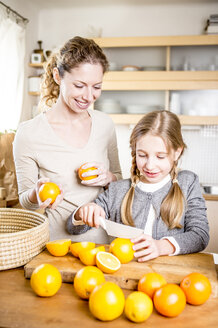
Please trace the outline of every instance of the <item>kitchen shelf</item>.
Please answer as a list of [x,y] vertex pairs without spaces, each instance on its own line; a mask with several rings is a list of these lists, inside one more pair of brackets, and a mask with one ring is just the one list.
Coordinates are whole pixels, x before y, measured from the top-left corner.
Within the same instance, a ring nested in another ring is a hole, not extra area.
[[163,47],[170,46],[183,46],[214,45],[218,45],[218,35],[188,35],[186,36],[152,36],[130,37],[112,37],[94,38],[94,41],[101,47],[105,48],[124,47],[154,47],[165,46]]
[[38,68],[43,68],[43,66],[46,62],[42,63],[29,63],[30,68],[31,67]]
[[[193,116],[183,115],[179,115],[179,118],[182,125],[191,125],[189,126],[195,125],[199,126],[200,125],[218,125],[218,116]],[[144,114],[109,114],[115,124],[126,125],[124,124],[132,125],[130,124],[135,124],[142,118]]]
[[32,96],[39,96],[40,94],[40,92],[30,92],[29,90],[28,94]]
[[119,72],[107,72],[104,77],[102,89],[105,90],[197,90],[214,89],[218,89],[218,71],[160,71],[146,72],[142,71],[132,72],[125,72],[121,71]]
[[218,201],[218,195],[212,194],[203,194],[204,199],[208,201]]

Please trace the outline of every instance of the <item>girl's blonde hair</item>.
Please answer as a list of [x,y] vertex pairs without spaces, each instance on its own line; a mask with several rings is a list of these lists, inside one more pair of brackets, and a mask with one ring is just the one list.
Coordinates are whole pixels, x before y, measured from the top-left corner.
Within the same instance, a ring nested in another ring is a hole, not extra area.
[[125,224],[134,226],[134,222],[132,216],[132,207],[134,196],[135,186],[140,179],[140,173],[136,164],[136,144],[139,139],[140,138],[148,133],[162,138],[167,148],[169,155],[172,149],[176,151],[180,148],[182,149],[181,153],[177,161],[175,161],[170,173],[172,178],[173,184],[168,194],[161,204],[160,214],[163,220],[170,229],[177,228],[181,228],[180,222],[184,209],[184,197],[181,189],[177,181],[178,169],[177,170],[178,161],[183,152],[186,147],[182,137],[180,121],[174,113],[165,110],[162,110],[149,113],[142,118],[133,129],[130,139],[130,143],[132,159],[131,176],[131,187],[124,197],[121,208],[121,214],[122,222]]
[[39,109],[43,111],[45,109],[52,106],[56,102],[59,95],[59,85],[55,81],[53,77],[53,69],[56,68],[58,69],[60,77],[63,78],[65,72],[69,72],[73,69],[84,63],[99,64],[103,67],[103,73],[108,70],[109,65],[106,57],[102,50],[93,40],[80,37],[76,36],[65,43],[63,47],[56,53],[52,53],[47,62],[44,68],[45,72],[43,75],[40,89],[40,98]]

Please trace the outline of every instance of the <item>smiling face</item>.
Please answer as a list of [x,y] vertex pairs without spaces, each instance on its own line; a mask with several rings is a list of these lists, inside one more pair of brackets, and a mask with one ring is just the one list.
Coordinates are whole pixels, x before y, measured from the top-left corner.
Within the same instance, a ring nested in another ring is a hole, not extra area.
[[157,183],[164,179],[170,172],[172,168],[175,160],[177,161],[181,153],[180,147],[177,151],[170,149],[170,154],[166,145],[163,140],[163,139],[157,136],[148,133],[137,140],[136,145],[136,161],[137,167],[140,172],[141,177],[141,181],[147,183]]
[[102,81],[103,77],[103,69],[101,64],[96,64],[84,63],[72,69],[70,73],[65,71],[63,78],[61,78],[56,67],[53,73],[55,81],[60,87],[59,99],[68,109],[73,111],[76,113],[80,113],[87,109],[98,99],[101,94]]

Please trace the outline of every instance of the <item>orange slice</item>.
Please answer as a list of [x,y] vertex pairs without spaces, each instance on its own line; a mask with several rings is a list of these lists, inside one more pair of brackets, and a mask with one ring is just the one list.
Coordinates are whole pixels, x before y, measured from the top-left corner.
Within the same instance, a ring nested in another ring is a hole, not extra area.
[[96,265],[96,254],[100,251],[105,251],[105,247],[104,246],[100,246],[95,248],[87,250],[83,250],[79,252],[79,257],[82,263],[88,266],[92,266]]
[[81,242],[73,243],[71,244],[70,249],[72,253],[75,257],[79,257],[79,253],[83,250],[87,250],[95,248],[95,243],[93,242],[89,242],[83,241],[85,242]]
[[69,250],[71,243],[71,239],[63,239],[59,240],[51,241],[47,243],[46,242],[47,251],[48,249],[49,253],[53,255],[54,256],[63,256],[67,254]]
[[97,267],[103,271],[105,273],[113,273],[117,271],[121,266],[121,264],[118,258],[112,254],[108,252],[101,251],[96,254],[96,261]]

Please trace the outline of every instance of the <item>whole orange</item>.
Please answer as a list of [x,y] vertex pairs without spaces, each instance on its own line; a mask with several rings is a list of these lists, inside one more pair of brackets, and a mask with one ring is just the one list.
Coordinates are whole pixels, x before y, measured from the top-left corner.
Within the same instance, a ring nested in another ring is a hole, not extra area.
[[98,175],[92,175],[87,177],[83,177],[82,174],[89,171],[95,170],[98,169],[94,167],[90,167],[85,169],[81,168],[86,164],[83,164],[83,166],[82,164],[78,170],[78,174],[80,179],[83,180],[90,180],[98,177],[96,176]]
[[57,293],[57,292],[60,288],[62,284],[62,278],[60,273],[58,269],[54,266],[50,264],[41,264],[35,268],[31,276],[30,283],[31,286],[34,291],[38,296],[47,297],[52,296]]
[[160,274],[156,272],[151,272],[143,275],[140,279],[138,285],[138,291],[141,291],[145,293],[152,298],[153,298],[155,291],[162,286],[167,284],[167,283],[164,277]]
[[119,259],[122,264],[130,262],[134,257],[133,244],[130,240],[131,239],[119,238],[115,238],[111,243],[109,249],[109,251],[113,254]]
[[51,204],[53,204],[56,199],[56,198],[61,192],[57,184],[56,184],[52,182],[49,182],[42,184],[39,190],[39,196],[41,201],[43,202],[49,198],[51,198]]
[[184,309],[186,304],[186,299],[185,295],[183,291],[178,285],[174,284],[166,284],[158,289],[155,293],[153,299],[154,305],[157,311],[161,314],[167,317],[175,317],[179,315]]
[[152,301],[150,297],[144,293],[139,291],[135,291],[131,293],[130,293],[127,298],[125,304],[125,309],[124,307],[125,314],[129,320],[130,320],[137,323],[142,322],[148,319],[152,313],[153,309],[153,305]]
[[187,303],[194,305],[200,305],[206,302],[209,297],[211,293],[211,286],[210,282],[208,278],[202,274],[195,272],[194,272],[184,277],[180,284],[180,286],[184,292],[186,296]]
[[116,284],[112,282],[106,282],[102,284],[95,287],[90,296],[89,301],[89,308],[94,317],[95,317],[102,321],[110,321],[115,319],[119,317],[123,312],[125,304],[125,298],[122,289]]
[[86,266],[78,271],[75,276],[74,281],[74,288],[78,296],[79,296],[84,299],[89,299],[90,294],[95,287],[100,284],[106,281],[104,275],[101,270],[94,266]]

